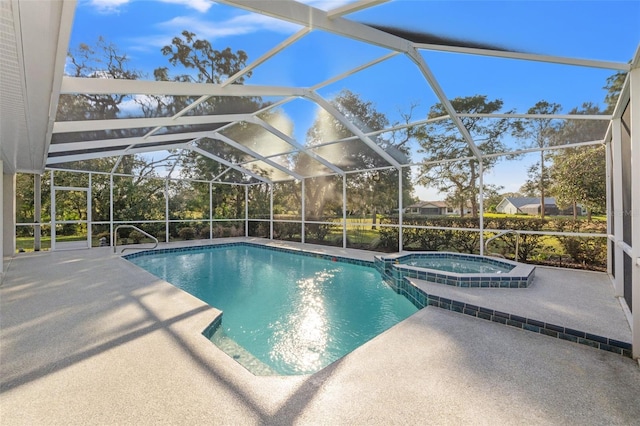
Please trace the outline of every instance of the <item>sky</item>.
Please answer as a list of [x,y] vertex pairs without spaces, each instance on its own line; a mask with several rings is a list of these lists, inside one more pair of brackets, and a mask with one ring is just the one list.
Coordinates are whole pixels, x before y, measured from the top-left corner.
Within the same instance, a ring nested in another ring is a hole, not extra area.
[[[390,1],[345,17],[362,23],[384,25],[488,44],[506,49],[537,54],[621,62],[628,62],[633,56],[640,40],[640,0],[610,1],[414,1]],[[131,67],[142,71],[152,80],[154,68],[170,65],[159,50],[186,29],[211,42],[215,49],[245,50],[251,62],[300,29],[299,26],[206,0],[78,0],[70,44],[72,50],[81,43],[93,45],[100,36],[126,53]],[[606,78],[615,71],[427,51],[422,51],[422,55],[448,98],[481,94],[504,101],[503,111],[525,112],[539,100],[559,103],[565,113],[585,102],[593,102],[604,108]],[[388,50],[318,31],[312,32],[255,70],[246,84],[310,87],[386,54]],[[346,87],[371,103],[393,123],[402,121],[402,114],[412,109],[412,119],[422,119],[438,100],[415,65],[406,56],[398,56],[319,90],[327,100]],[[294,123],[293,136],[302,142],[315,116],[317,105],[298,99],[282,108]],[[487,175],[487,181],[503,185],[506,191],[515,191],[526,177],[526,160],[517,167],[500,167],[505,170]],[[304,0],[311,6],[327,11],[350,1]],[[421,199],[437,199],[443,196],[423,189]],[[172,74],[184,71],[171,69]]]

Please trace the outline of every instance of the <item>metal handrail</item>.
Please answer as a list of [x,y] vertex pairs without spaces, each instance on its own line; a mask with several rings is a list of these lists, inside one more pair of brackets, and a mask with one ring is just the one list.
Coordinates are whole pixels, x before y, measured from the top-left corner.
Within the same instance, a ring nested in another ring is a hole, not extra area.
[[[118,236],[118,230],[121,228],[131,228],[141,233],[155,241],[155,245],[150,249],[153,249],[157,247],[159,243],[157,238],[152,235],[133,225],[121,225],[117,226],[114,232],[114,253],[116,253],[117,240]],[[132,247],[128,247],[130,248],[122,248],[121,253],[128,249],[136,249]]]
[[512,233],[516,234],[515,255],[514,259],[517,263],[518,259],[519,237],[519,232],[515,230],[505,230],[490,238],[485,241],[485,251],[488,251],[488,246],[489,242],[493,240],[503,236],[507,234]]

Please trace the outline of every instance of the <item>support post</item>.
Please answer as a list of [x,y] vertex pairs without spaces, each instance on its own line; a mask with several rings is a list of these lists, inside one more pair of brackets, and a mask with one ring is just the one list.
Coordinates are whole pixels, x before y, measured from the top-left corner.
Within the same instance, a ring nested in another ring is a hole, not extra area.
[[114,209],[113,178],[113,171],[110,175],[110,218],[109,222],[110,230],[109,234],[110,236],[110,247],[114,247],[115,242],[114,238]]
[[614,293],[616,297],[624,297],[624,252],[622,247],[623,237],[623,196],[622,173],[622,143],[621,138],[622,132],[621,119],[617,118],[612,121],[612,144],[611,148],[612,164],[612,191],[613,205],[608,213],[608,217],[612,218],[613,222],[612,232],[614,241],[614,255],[616,260],[614,274]]
[[[2,239],[2,246],[0,246],[0,253],[4,259],[4,256],[14,256],[16,251],[16,218],[16,177],[15,173],[5,173],[3,167],[2,161],[0,159],[0,186],[2,189],[2,196],[0,199],[0,232]],[[4,262],[1,269],[2,273],[0,276],[4,276]]]
[[632,196],[631,209],[631,227],[634,232],[631,233],[631,251],[632,265],[631,269],[632,303],[632,350],[634,359],[640,359],[640,232],[637,231],[640,229],[640,186],[640,68],[636,63],[636,67],[631,70],[629,74],[630,80],[630,107],[631,117],[630,121],[631,135],[631,163],[632,167],[631,174],[631,192]]
[[273,237],[273,228],[274,222],[273,224],[274,219],[273,210],[273,183],[271,183],[270,185],[269,183],[270,193],[270,238],[272,241]]
[[399,190],[398,211],[398,239],[399,237],[398,250],[399,252],[403,251],[403,189],[402,172],[402,168],[398,169],[399,175],[399,181],[398,186]]
[[343,194],[342,199],[343,197],[343,248],[347,248],[347,189],[346,173],[343,176],[343,185],[342,189]]
[[249,218],[248,211],[248,186],[245,186],[245,237],[249,237],[249,233],[248,226],[249,228],[249,223],[248,216]]
[[[479,214],[480,250],[480,255],[484,255],[484,222],[483,218],[484,208],[484,182],[483,177],[484,173],[483,166],[483,162],[482,158],[479,158],[479,203],[478,207],[479,209],[478,216]],[[517,261],[518,256],[518,253],[514,254]],[[515,238],[518,238],[517,234]]]
[[305,207],[305,198],[306,194],[305,193],[306,189],[305,184],[305,179],[301,179],[301,198],[302,202],[301,211],[301,242],[305,244],[305,216],[306,212]]
[[[0,239],[4,240],[4,181],[3,162],[0,157],[0,188],[2,188],[2,193],[0,197]],[[4,277],[4,243],[0,247],[0,259],[2,259],[2,267],[0,267],[0,283]]]
[[7,255],[14,256],[16,249],[16,173],[3,174],[3,207],[3,253]]
[[35,173],[34,178],[34,251],[41,251],[41,175]]
[[54,172],[55,171],[51,170],[50,175],[50,197],[51,201],[50,205],[51,213],[51,228],[50,232],[51,236],[51,251],[55,251],[56,231],[56,214],[55,193],[54,176]]
[[165,186],[164,190],[165,202],[165,241],[167,244],[170,240],[170,236],[169,209],[169,183],[168,179],[165,179]]
[[[611,140],[607,140],[605,146],[605,203],[607,209],[606,213],[607,223],[607,257],[607,273],[612,277],[614,273],[613,266],[613,254],[610,248],[613,242],[610,238],[613,236],[613,222],[614,218],[611,216],[612,204],[613,204],[612,199],[612,156],[611,151],[612,147]],[[611,129],[615,131],[613,124],[613,119],[611,125]],[[615,288],[615,283],[613,280],[612,283]]]
[[88,185],[87,192],[87,240],[88,248],[92,248],[92,173],[89,173]]
[[213,225],[213,215],[212,188],[212,182],[209,182],[209,239],[212,240],[213,238],[213,229],[212,231]]

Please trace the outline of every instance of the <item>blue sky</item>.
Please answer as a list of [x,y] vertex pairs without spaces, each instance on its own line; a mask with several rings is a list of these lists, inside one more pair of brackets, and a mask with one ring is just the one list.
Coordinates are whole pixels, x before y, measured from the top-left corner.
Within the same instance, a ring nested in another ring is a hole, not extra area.
[[[538,54],[627,62],[632,58],[640,38],[640,0],[605,1],[392,1],[345,17],[360,22],[393,26],[496,45],[504,48]],[[218,49],[246,50],[250,63],[301,27],[205,0],[79,0],[71,40],[71,48],[83,43],[93,44],[100,35],[127,54],[131,67],[144,71],[151,80],[154,68],[169,65],[159,50],[183,30],[187,29],[208,40]],[[504,100],[504,109],[524,112],[541,99],[562,104],[564,113],[588,101],[603,105],[605,79],[614,71],[585,69],[578,67],[423,51],[423,55],[448,97],[483,94]],[[258,68],[246,83],[300,86],[311,86],[388,53],[384,49],[314,31]],[[400,120],[400,111],[407,111],[410,105],[417,105],[414,110],[415,119],[423,118],[437,100],[414,64],[402,55],[320,90],[320,94],[328,98],[346,87],[370,101],[393,122]],[[314,119],[315,106],[300,100],[284,110],[295,122],[294,135],[301,140]],[[346,1],[307,1],[309,5],[327,10],[350,2]],[[521,176],[510,180],[520,181]]]

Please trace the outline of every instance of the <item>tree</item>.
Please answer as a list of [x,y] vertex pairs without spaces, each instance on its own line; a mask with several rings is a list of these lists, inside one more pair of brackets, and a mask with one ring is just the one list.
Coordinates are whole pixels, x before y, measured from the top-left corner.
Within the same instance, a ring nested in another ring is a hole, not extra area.
[[[93,47],[85,43],[80,43],[76,48],[69,51],[67,55],[69,65],[67,75],[85,78],[102,78],[136,80],[145,75],[140,71],[130,68],[128,56],[119,52],[117,46],[108,42],[100,36]],[[120,112],[120,106],[129,96],[125,94],[90,94],[84,93],[77,95],[61,95],[57,112],[57,120],[108,119],[117,118]]]
[[[451,120],[440,120],[421,127],[415,134],[421,147],[419,152],[426,153],[425,164],[421,166],[421,176],[417,182],[426,186],[434,186],[441,192],[447,194],[447,198],[460,207],[461,215],[463,215],[467,203],[471,205],[473,217],[478,215],[478,196],[479,162],[472,149]],[[505,151],[505,146],[501,139],[510,126],[507,119],[487,119],[471,116],[459,118],[469,132],[477,147],[484,154],[491,154]],[[489,101],[486,95],[475,95],[468,97],[459,97],[451,100],[452,107],[459,113],[493,113],[502,110],[503,101],[499,99]],[[433,118],[443,116],[448,114],[442,104],[439,103],[431,107],[428,117]],[[483,167],[486,173],[497,163],[498,157],[483,158]]]
[[[123,156],[119,162],[118,173],[135,175],[129,178],[115,177],[113,208],[118,220],[164,219],[164,195],[162,191],[164,184],[162,180],[147,178],[158,177],[154,167],[169,160],[175,155],[170,153],[169,157],[151,161],[139,156]],[[127,56],[119,52],[117,46],[100,37],[93,47],[83,42],[68,52],[69,65],[67,74],[75,77],[125,79],[134,80],[143,77],[143,73],[131,67]],[[61,95],[57,112],[57,120],[113,119],[123,117],[122,104],[130,99],[128,95],[118,94],[104,95],[81,94],[77,95]],[[92,220],[109,220],[110,214],[109,203],[110,199],[109,178],[104,175],[94,175],[92,182]],[[122,138],[145,134],[143,129],[116,129],[107,131],[85,132],[78,134],[54,134],[52,143],[59,141],[69,142],[75,138],[87,139],[114,138]],[[82,161],[61,165],[69,169],[111,171],[117,160],[116,156]],[[55,171],[55,185],[62,186],[89,187],[89,175]],[[57,200],[58,208],[67,203],[63,208],[67,210],[76,210],[76,216],[84,214],[81,210],[86,207],[86,200],[76,197],[69,197]],[[43,199],[43,208],[48,205],[48,199]]]
[[[577,203],[581,204],[586,208],[590,219],[592,211],[606,211],[606,174],[605,151],[602,146],[593,146],[580,148],[566,148],[552,156],[553,163],[551,167],[552,190],[556,197],[559,205],[572,206],[575,219],[577,216]],[[557,130],[556,139],[563,144],[568,144],[595,141],[603,139],[609,122],[605,120],[568,120]],[[570,114],[599,115],[601,112],[598,106],[588,102],[583,104],[581,108],[571,109]]]
[[[348,204],[350,209],[372,214],[375,223],[378,212],[389,211],[390,207],[397,204],[398,196],[398,172],[393,169],[378,170],[391,165],[370,147],[363,142],[356,140],[315,148],[317,153],[342,168],[349,170],[364,170],[360,173],[350,174],[347,179]],[[378,112],[372,102],[363,100],[359,95],[344,89],[330,102],[346,118],[365,133],[384,129],[389,126],[389,121],[383,113]],[[339,184],[334,176],[325,176],[306,181],[307,212],[310,216],[323,217],[327,204],[332,205],[338,203],[340,198]],[[328,142],[353,136],[352,132],[340,121],[322,109],[307,133],[307,146],[311,147]],[[377,145],[392,156],[406,158],[409,153],[404,146],[405,140],[395,133],[393,138],[371,137]],[[295,170],[307,175],[319,166],[310,156],[301,153],[295,158]],[[409,177],[409,170],[402,170],[404,196],[407,201],[412,188]]]
[[[214,49],[208,40],[198,39],[195,33],[184,30],[181,37],[177,36],[173,38],[170,45],[166,45],[161,50],[162,54],[169,57],[170,64],[174,66],[179,64],[188,69],[194,69],[198,74],[194,77],[189,74],[182,74],[173,78],[177,81],[192,81],[219,84],[225,79],[230,77],[242,69],[245,65],[248,58],[247,54],[241,50],[234,52],[228,47],[221,51]],[[154,74],[158,80],[168,80],[168,67],[160,67],[155,70]],[[242,76],[235,81],[236,84],[243,84],[245,76]],[[250,77],[251,71],[244,75]]]
[[[527,174],[528,178],[525,182],[518,190],[527,197],[536,197],[541,195],[541,187],[545,194],[549,191],[551,184],[551,178],[547,167],[540,167],[540,163],[539,161],[527,167]],[[541,175],[541,169],[545,173]]]
[[[543,219],[545,215],[545,196],[549,188],[550,181],[546,169],[545,148],[552,145],[559,126],[559,121],[552,118],[537,118],[535,119],[519,120],[515,122],[513,132],[514,136],[525,141],[525,148],[540,148],[540,159],[536,166],[537,171],[533,168],[529,168],[529,178],[538,180],[537,191],[540,198],[540,215]],[[557,114],[561,109],[561,104],[551,103],[543,100],[538,102],[526,112],[529,114]],[[529,182],[529,189],[531,189],[531,182]],[[529,192],[524,189],[523,192]]]
[[576,207],[579,202],[587,209],[588,221],[593,211],[606,211],[605,146],[591,146],[579,148],[568,148],[554,156],[551,170],[553,181],[552,189],[560,206],[573,206],[575,220],[577,215]]
[[[156,80],[219,84],[235,74],[245,67],[248,56],[242,49],[234,52],[228,47],[222,50],[215,50],[208,40],[200,39],[192,32],[185,30],[178,36],[174,37],[169,45],[164,46],[160,52],[167,57],[170,64],[181,73],[171,75],[168,67],[160,67],[153,71]],[[210,180],[221,177],[227,181],[247,183],[244,175],[236,169],[225,172],[229,167],[195,152],[188,152],[181,156],[180,167],[182,177]],[[191,114],[203,115],[253,112],[264,106],[259,98],[249,97],[210,97],[193,108]],[[244,199],[244,188],[228,185],[218,185],[214,191],[215,216],[222,217],[241,215]],[[237,163],[246,158],[246,154],[220,141],[204,138],[197,143],[200,148],[226,160]],[[196,101],[196,97],[155,98],[153,103],[160,105],[171,114],[176,114]],[[247,132],[257,132],[255,128],[242,123],[225,130],[225,135],[242,143],[247,137]],[[172,130],[207,131],[215,130],[224,124],[215,123],[176,128]],[[195,191],[202,192],[200,198],[203,202],[209,198],[208,189],[200,186]],[[233,84],[243,84],[246,78],[251,77],[251,71],[235,80]]]
[[607,78],[605,87],[603,88],[607,90],[607,94],[605,97],[605,101],[607,105],[607,110],[606,108],[605,113],[609,114],[613,113],[616,105],[625,80],[627,74],[622,72],[618,72]]
[[[562,145],[603,140],[610,120],[605,119],[603,120],[567,120],[559,126],[554,137],[556,145]],[[569,114],[574,115],[595,115],[604,114],[597,105],[590,102],[584,102],[581,107],[570,109]]]
[[483,206],[485,212],[496,212],[497,205],[501,202],[504,197],[500,192],[505,188],[502,186],[490,184],[485,184],[483,191],[483,200],[484,198]]
[[[244,68],[248,59],[247,54],[241,50],[234,52],[228,47],[221,51],[214,49],[208,40],[200,39],[192,32],[185,30],[180,35],[173,38],[170,44],[163,47],[161,51],[175,70],[182,70],[179,74],[171,75],[168,67],[159,67],[154,70],[155,80],[162,81],[195,82],[200,83],[219,84],[235,74]],[[196,105],[192,112],[198,115],[254,112],[262,106],[260,98],[248,97],[211,97]],[[165,97],[154,97],[154,103],[162,106],[172,114],[177,113],[194,102],[197,97],[169,97],[167,102]],[[232,84],[243,84],[245,80],[251,76],[250,71],[235,80]],[[192,130],[211,130],[221,125],[212,126],[189,127]]]

